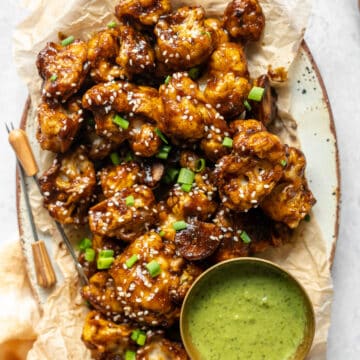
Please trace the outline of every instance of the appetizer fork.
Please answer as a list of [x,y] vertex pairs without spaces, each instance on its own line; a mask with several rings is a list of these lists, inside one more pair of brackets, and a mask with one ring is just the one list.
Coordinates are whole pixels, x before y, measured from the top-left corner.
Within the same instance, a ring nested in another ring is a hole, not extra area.
[[[26,133],[21,129],[15,129],[11,122],[11,131],[7,124],[5,124],[9,135],[9,142],[14,150],[18,160],[18,165],[20,170],[21,178],[25,178],[25,174],[30,177],[32,177],[37,186],[40,193],[42,193],[37,174],[39,170]],[[88,284],[88,279],[77,257],[72,245],[65,232],[62,226],[58,221],[54,220],[56,227],[60,234],[75,264],[75,267],[83,284]],[[30,204],[27,204],[29,211],[33,234],[36,233],[34,237],[36,245],[37,243],[36,239],[38,238],[35,225],[32,216]],[[21,182],[24,189],[25,197],[29,198],[26,189],[25,180]]]

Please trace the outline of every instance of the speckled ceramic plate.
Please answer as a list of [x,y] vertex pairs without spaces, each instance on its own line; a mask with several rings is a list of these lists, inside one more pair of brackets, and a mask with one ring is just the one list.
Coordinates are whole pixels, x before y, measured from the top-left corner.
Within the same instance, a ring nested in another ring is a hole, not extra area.
[[[289,73],[292,97],[291,102],[291,114],[296,119],[298,126],[298,136],[303,150],[307,159],[307,177],[314,195],[317,199],[317,203],[313,210],[327,245],[327,253],[331,262],[333,258],[338,231],[339,189],[340,181],[338,155],[334,123],[325,88],[319,72],[307,46],[304,42]],[[27,260],[30,281],[40,303],[43,303],[51,290],[45,290],[37,287],[31,251],[32,234],[26,210],[22,191],[18,181],[17,202],[19,228],[24,253]],[[31,145],[37,154],[40,148],[35,138],[36,124],[34,110],[28,100],[20,126],[29,134]],[[45,241],[50,254],[52,255],[54,245],[50,235],[41,234],[41,238]],[[53,260],[59,285],[62,281],[62,274]]]

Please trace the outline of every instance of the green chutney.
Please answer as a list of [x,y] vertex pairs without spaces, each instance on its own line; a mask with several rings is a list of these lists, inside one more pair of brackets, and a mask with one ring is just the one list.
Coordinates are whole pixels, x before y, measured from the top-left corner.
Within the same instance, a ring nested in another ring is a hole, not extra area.
[[230,360],[234,359],[249,360],[285,360],[292,359],[298,347],[302,344],[307,324],[307,313],[306,300],[301,290],[291,278],[277,269],[267,266],[261,266],[251,263],[230,262],[225,264],[226,268],[220,271],[216,269],[201,279],[197,285],[189,295],[187,309],[184,315],[184,320],[190,336],[192,347],[196,349],[199,354],[199,359],[208,360]]

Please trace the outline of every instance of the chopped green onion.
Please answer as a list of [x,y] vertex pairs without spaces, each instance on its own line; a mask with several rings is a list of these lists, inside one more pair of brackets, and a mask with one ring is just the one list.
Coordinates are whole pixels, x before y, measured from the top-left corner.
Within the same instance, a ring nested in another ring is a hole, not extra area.
[[171,147],[172,146],[167,145],[163,146],[157,154],[156,157],[160,159],[167,159],[170,151],[171,151]]
[[287,165],[287,161],[284,159],[283,158],[280,162],[281,166],[286,167]]
[[133,160],[134,158],[131,152],[127,153],[127,154],[124,159],[125,162],[128,162]]
[[251,105],[250,104],[246,99],[244,102],[244,104],[245,108],[249,111],[253,110],[252,109]]
[[119,165],[121,162],[121,160],[119,156],[115,151],[114,153],[112,153],[110,154],[110,158],[113,164],[115,165]]
[[58,75],[54,74],[50,77],[50,81],[53,82],[57,80],[57,76]]
[[80,250],[81,250],[85,251],[87,248],[91,248],[92,246],[92,242],[88,237],[87,239],[86,237],[82,239],[78,246]]
[[127,260],[126,260],[125,264],[128,269],[130,269],[139,259],[138,255],[135,254],[133,255]]
[[164,83],[167,85],[168,85],[171,79],[171,75],[168,75],[165,79]]
[[61,45],[64,46],[70,45],[70,44],[74,42],[75,39],[74,36],[70,36],[61,41]]
[[182,190],[186,192],[190,192],[192,188],[192,184],[182,184],[181,187]]
[[107,26],[109,28],[115,28],[117,24],[116,23],[115,21],[112,21],[108,23]]
[[91,248],[87,248],[86,250],[85,248],[85,256],[84,256],[86,261],[90,262],[94,261],[95,257],[95,250]]
[[259,102],[261,101],[264,93],[265,88],[259,87],[254,86],[250,91],[249,96],[248,94],[248,99],[251,100]]
[[249,236],[246,232],[247,231],[242,231],[240,235],[240,239],[241,238],[243,242],[247,244],[251,242],[251,238]]
[[129,121],[128,121],[120,116],[119,115],[115,115],[113,119],[112,118],[113,123],[114,123],[120,127],[125,130],[128,129],[129,125]]
[[89,117],[87,120],[88,125],[92,127],[93,128],[94,128],[96,123],[95,122],[94,118],[93,117]]
[[201,159],[196,160],[195,165],[195,172],[200,172],[204,170],[206,165],[206,162],[204,158],[199,158]]
[[125,355],[125,360],[136,360],[136,352],[130,350],[126,350]]
[[154,277],[158,276],[161,272],[161,268],[159,263],[155,260],[153,260],[147,264],[145,266],[149,272],[150,276],[154,278]]
[[166,174],[164,178],[165,183],[169,183],[167,184],[174,182],[179,173],[179,170],[175,168],[168,168],[166,172]]
[[135,202],[133,195],[130,195],[126,197],[125,201],[127,206],[132,206],[136,203]]
[[136,342],[141,332],[141,330],[139,329],[135,329],[137,330],[133,330],[131,334],[131,340],[132,340]]
[[144,332],[140,332],[139,336],[138,334],[137,342],[136,340],[137,345],[142,346],[144,346],[146,341],[147,336],[146,335]]
[[197,67],[193,67],[195,68],[191,68],[188,72],[189,75],[192,80],[196,80],[199,77],[200,73],[200,69]]
[[173,224],[173,228],[177,231],[183,230],[187,228],[187,223],[185,221],[181,220],[181,221],[174,222]]
[[178,183],[183,184],[192,184],[195,176],[194,172],[186,168],[181,168],[179,174],[177,181]]
[[161,230],[159,233],[159,236],[163,237],[165,235],[165,231]]
[[157,128],[155,128],[155,132],[165,144],[168,144],[169,143],[164,134]]
[[310,222],[311,218],[309,214],[305,214],[307,215],[304,217],[304,219],[306,222]]
[[228,137],[224,137],[222,144],[223,146],[227,147],[232,148],[233,144],[233,140],[232,139]]
[[104,250],[100,250],[99,255],[98,257],[101,258],[109,258],[113,257],[114,253],[114,250],[108,249],[102,249]]
[[204,31],[200,34],[205,35],[207,35],[211,40],[211,33],[208,31]]
[[100,270],[109,269],[112,264],[113,263],[115,259],[112,257],[99,257],[97,260],[97,268]]

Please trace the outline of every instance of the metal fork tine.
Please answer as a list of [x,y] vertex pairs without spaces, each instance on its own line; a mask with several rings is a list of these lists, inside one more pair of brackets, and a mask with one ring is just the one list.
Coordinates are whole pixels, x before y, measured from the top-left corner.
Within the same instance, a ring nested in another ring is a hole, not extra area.
[[8,133],[10,133],[10,130],[6,122],[5,125],[5,126]]
[[13,123],[14,122],[10,122],[11,128],[13,130],[15,130]]

